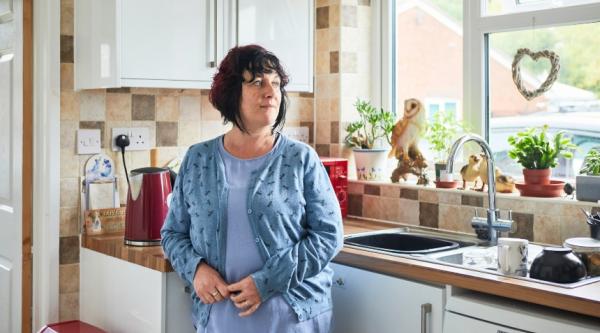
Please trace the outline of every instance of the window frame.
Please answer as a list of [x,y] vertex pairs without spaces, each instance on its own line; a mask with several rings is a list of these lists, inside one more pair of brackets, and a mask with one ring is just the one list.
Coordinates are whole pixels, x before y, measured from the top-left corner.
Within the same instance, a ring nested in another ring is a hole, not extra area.
[[[488,65],[488,34],[502,32],[544,28],[558,26],[600,22],[600,3],[585,4],[543,9],[489,16],[485,16],[485,0],[463,0],[463,99],[462,103],[463,119],[471,131],[484,137],[489,141],[489,102]],[[394,55],[395,46],[393,40],[395,28],[393,24],[394,20],[392,16],[395,11],[395,0],[372,0],[373,7],[372,22],[381,22],[373,27],[372,44],[374,52],[372,59],[373,77],[373,100],[387,110],[392,110],[397,113],[394,107],[395,92],[394,79],[395,74]]]
[[[465,120],[472,130],[489,140],[489,107],[488,46],[488,35],[493,33],[578,24],[600,22],[600,3],[587,4],[545,9],[491,16],[485,16],[484,0],[463,0],[463,107]],[[479,112],[468,112],[468,110],[482,110]]]

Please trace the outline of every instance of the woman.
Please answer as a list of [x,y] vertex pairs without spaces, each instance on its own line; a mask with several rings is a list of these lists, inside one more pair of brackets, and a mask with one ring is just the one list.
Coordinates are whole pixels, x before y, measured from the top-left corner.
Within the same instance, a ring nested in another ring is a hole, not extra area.
[[194,287],[193,304],[193,319],[198,332],[328,332],[331,320],[331,298],[332,272],[328,264],[342,246],[342,223],[339,205],[326,172],[317,155],[308,145],[287,138],[278,132],[285,122],[287,76],[275,55],[256,45],[232,48],[220,65],[210,91],[210,101],[221,114],[224,120],[233,124],[232,129],[224,135],[192,146],[184,158],[174,189],[169,213],[162,230],[162,245],[173,267],[184,280]]

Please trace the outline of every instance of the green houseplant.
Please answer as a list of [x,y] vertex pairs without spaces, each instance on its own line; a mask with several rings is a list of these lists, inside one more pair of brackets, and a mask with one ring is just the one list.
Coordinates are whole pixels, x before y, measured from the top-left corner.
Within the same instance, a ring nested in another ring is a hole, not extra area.
[[358,180],[382,180],[386,171],[387,153],[387,148],[378,147],[378,143],[384,139],[390,144],[390,137],[394,124],[394,116],[392,113],[376,108],[367,101],[358,99],[354,105],[359,116],[359,120],[351,123],[346,127],[347,134],[344,141],[349,147],[353,148],[356,166],[357,176]]
[[600,198],[600,191],[597,190],[600,188],[600,146],[589,150],[585,158],[579,175],[576,176],[576,200],[597,202]]
[[433,116],[427,128],[425,135],[426,140],[429,142],[430,148],[436,155],[434,158],[436,181],[439,181],[440,175],[440,171],[446,169],[446,160],[451,146],[455,138],[460,134],[466,132],[466,127],[463,122],[457,121],[453,113],[447,112],[436,112]]
[[564,136],[564,131],[559,131],[551,138],[548,134],[548,124],[538,128],[531,128],[508,137],[508,143],[513,147],[508,153],[509,157],[515,160],[524,167],[523,173],[526,184],[549,184],[549,181],[551,169],[557,165],[559,156],[569,159],[573,157],[573,151],[576,147],[569,138]]

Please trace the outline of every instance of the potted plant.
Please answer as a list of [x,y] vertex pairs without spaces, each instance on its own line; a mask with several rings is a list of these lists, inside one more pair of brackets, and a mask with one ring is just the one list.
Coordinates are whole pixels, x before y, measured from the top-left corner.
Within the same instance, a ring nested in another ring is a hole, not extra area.
[[357,99],[355,106],[360,119],[349,124],[346,128],[347,134],[345,138],[346,144],[353,148],[358,180],[383,180],[386,169],[387,155],[388,148],[381,147],[381,141],[384,139],[390,145],[390,137],[394,124],[394,118],[393,114],[382,109],[377,109],[367,101]]
[[564,136],[564,131],[558,131],[552,139],[548,134],[548,125],[545,125],[540,128],[531,128],[508,137],[508,143],[513,147],[508,153],[509,157],[515,160],[524,167],[523,172],[525,184],[545,185],[550,184],[550,180],[551,168],[556,167],[559,156],[569,159],[573,157],[573,151],[576,147],[569,138]]
[[600,146],[589,150],[584,159],[583,165],[580,171],[580,175],[576,175],[576,200],[597,202],[600,198]]
[[440,173],[442,170],[446,170],[446,161],[451,146],[455,138],[460,134],[466,131],[466,127],[463,123],[456,120],[454,114],[447,112],[438,112],[433,115],[432,120],[428,125],[425,137],[428,141],[431,149],[436,155],[434,159],[436,181],[440,182]]

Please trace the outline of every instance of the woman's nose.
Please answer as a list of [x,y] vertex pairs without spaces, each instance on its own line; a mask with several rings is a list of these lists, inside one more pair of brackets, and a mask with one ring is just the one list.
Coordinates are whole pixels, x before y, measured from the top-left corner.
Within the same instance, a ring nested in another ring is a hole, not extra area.
[[264,96],[267,97],[272,97],[275,95],[276,89],[276,88],[272,83],[268,82],[269,83],[265,84]]

